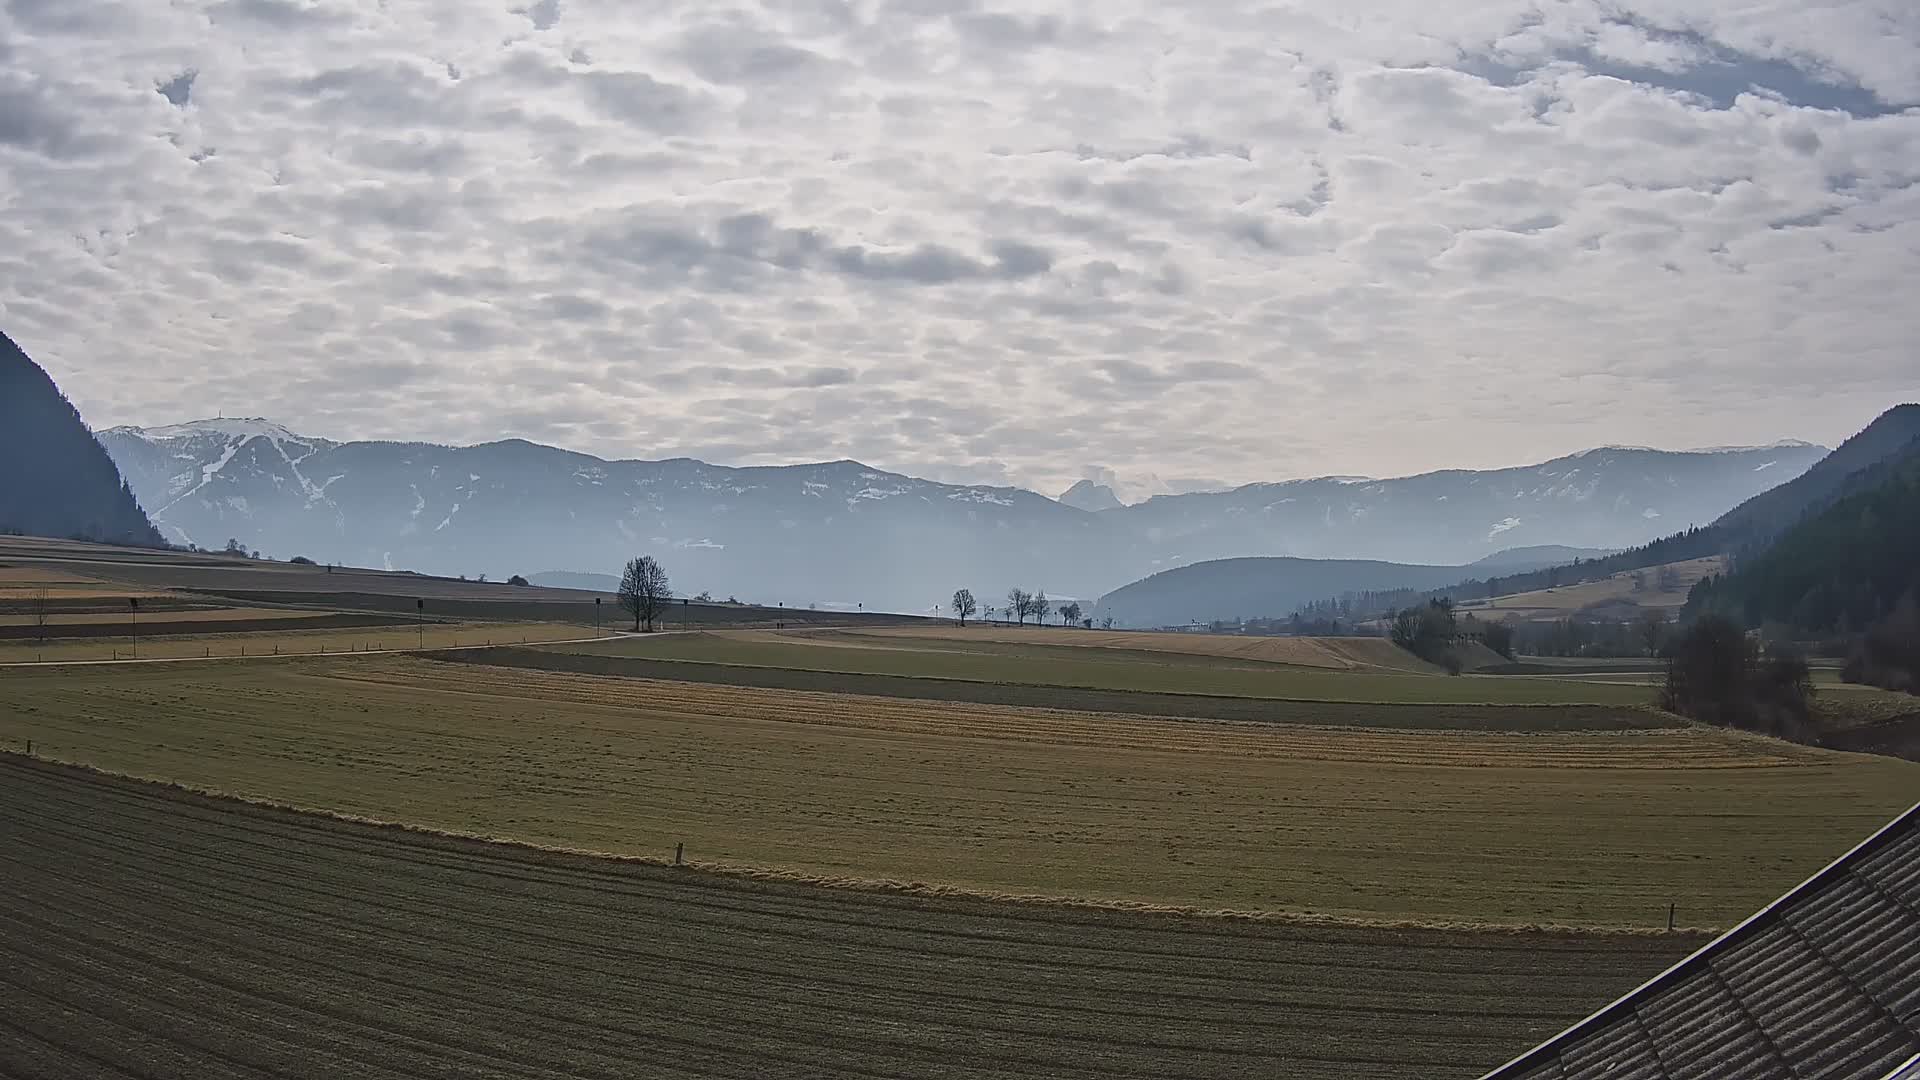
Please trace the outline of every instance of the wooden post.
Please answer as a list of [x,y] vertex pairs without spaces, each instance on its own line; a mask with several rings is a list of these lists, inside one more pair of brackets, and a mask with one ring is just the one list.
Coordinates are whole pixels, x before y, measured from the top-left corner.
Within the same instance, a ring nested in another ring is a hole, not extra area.
[[33,754],[33,745],[31,739],[26,739],[26,753],[30,758]]
[[1667,921],[1667,928],[1670,932],[1674,929],[1675,921],[1675,904],[1670,902]]
[[675,865],[679,866],[683,864],[684,843],[676,843],[675,860]]

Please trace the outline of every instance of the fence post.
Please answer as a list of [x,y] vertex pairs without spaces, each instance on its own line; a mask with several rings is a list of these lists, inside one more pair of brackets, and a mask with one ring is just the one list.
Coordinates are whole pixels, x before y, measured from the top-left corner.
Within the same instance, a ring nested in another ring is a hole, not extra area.
[[1675,921],[1675,904],[1670,902],[1667,921],[1667,928],[1670,932],[1674,929]]
[[683,865],[683,860],[684,842],[676,843],[675,857],[674,862],[676,866]]

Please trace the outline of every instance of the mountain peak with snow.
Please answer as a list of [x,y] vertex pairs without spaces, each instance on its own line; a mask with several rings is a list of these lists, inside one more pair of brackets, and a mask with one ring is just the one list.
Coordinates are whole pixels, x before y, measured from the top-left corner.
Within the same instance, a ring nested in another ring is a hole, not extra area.
[[321,441],[297,434],[280,425],[261,417],[217,417],[149,428],[125,426],[108,429],[113,433],[132,435],[160,441],[176,439],[212,436],[233,439],[260,437],[304,443],[312,443]]

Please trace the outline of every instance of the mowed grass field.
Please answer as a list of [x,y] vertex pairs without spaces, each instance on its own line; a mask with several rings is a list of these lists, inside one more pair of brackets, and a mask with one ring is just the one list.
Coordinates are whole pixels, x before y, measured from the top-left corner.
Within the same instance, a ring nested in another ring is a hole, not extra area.
[[1446,677],[1373,667],[1338,670],[1208,653],[1050,643],[1050,630],[1030,630],[1026,642],[958,632],[947,635],[916,631],[732,631],[662,635],[562,647],[575,653],[774,668],[1144,692],[1331,701],[1493,704],[1648,704],[1653,698],[1648,687],[1566,679],[1481,676]]
[[1678,904],[1682,925],[1728,925],[1779,894],[1912,802],[1920,790],[1920,765],[1695,728],[1585,733],[1425,731],[1210,722],[570,675],[395,657],[0,671],[0,740],[33,740],[38,755],[290,804],[566,848],[665,858],[682,841],[692,861],[850,883],[928,883],[993,896],[1059,897],[1209,910],[1309,912],[1376,920],[1643,927],[1664,924],[1667,903]]
[[1195,1078],[1473,1077],[1624,991],[1701,942],[1699,936],[1463,932],[1312,926],[871,894],[738,879],[451,840],[217,800],[0,756],[0,1075],[31,1080],[107,1075],[202,1080],[266,1076],[412,1078],[676,1077]]

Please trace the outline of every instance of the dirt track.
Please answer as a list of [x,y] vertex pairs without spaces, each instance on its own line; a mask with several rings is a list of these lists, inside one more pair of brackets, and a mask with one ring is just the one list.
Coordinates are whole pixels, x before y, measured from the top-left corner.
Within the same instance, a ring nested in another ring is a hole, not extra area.
[[1342,929],[929,899],[772,884],[447,839],[262,808],[0,755],[0,1076],[715,1077],[1283,1077],[1472,1076],[1623,991],[1699,942],[1692,938]]

